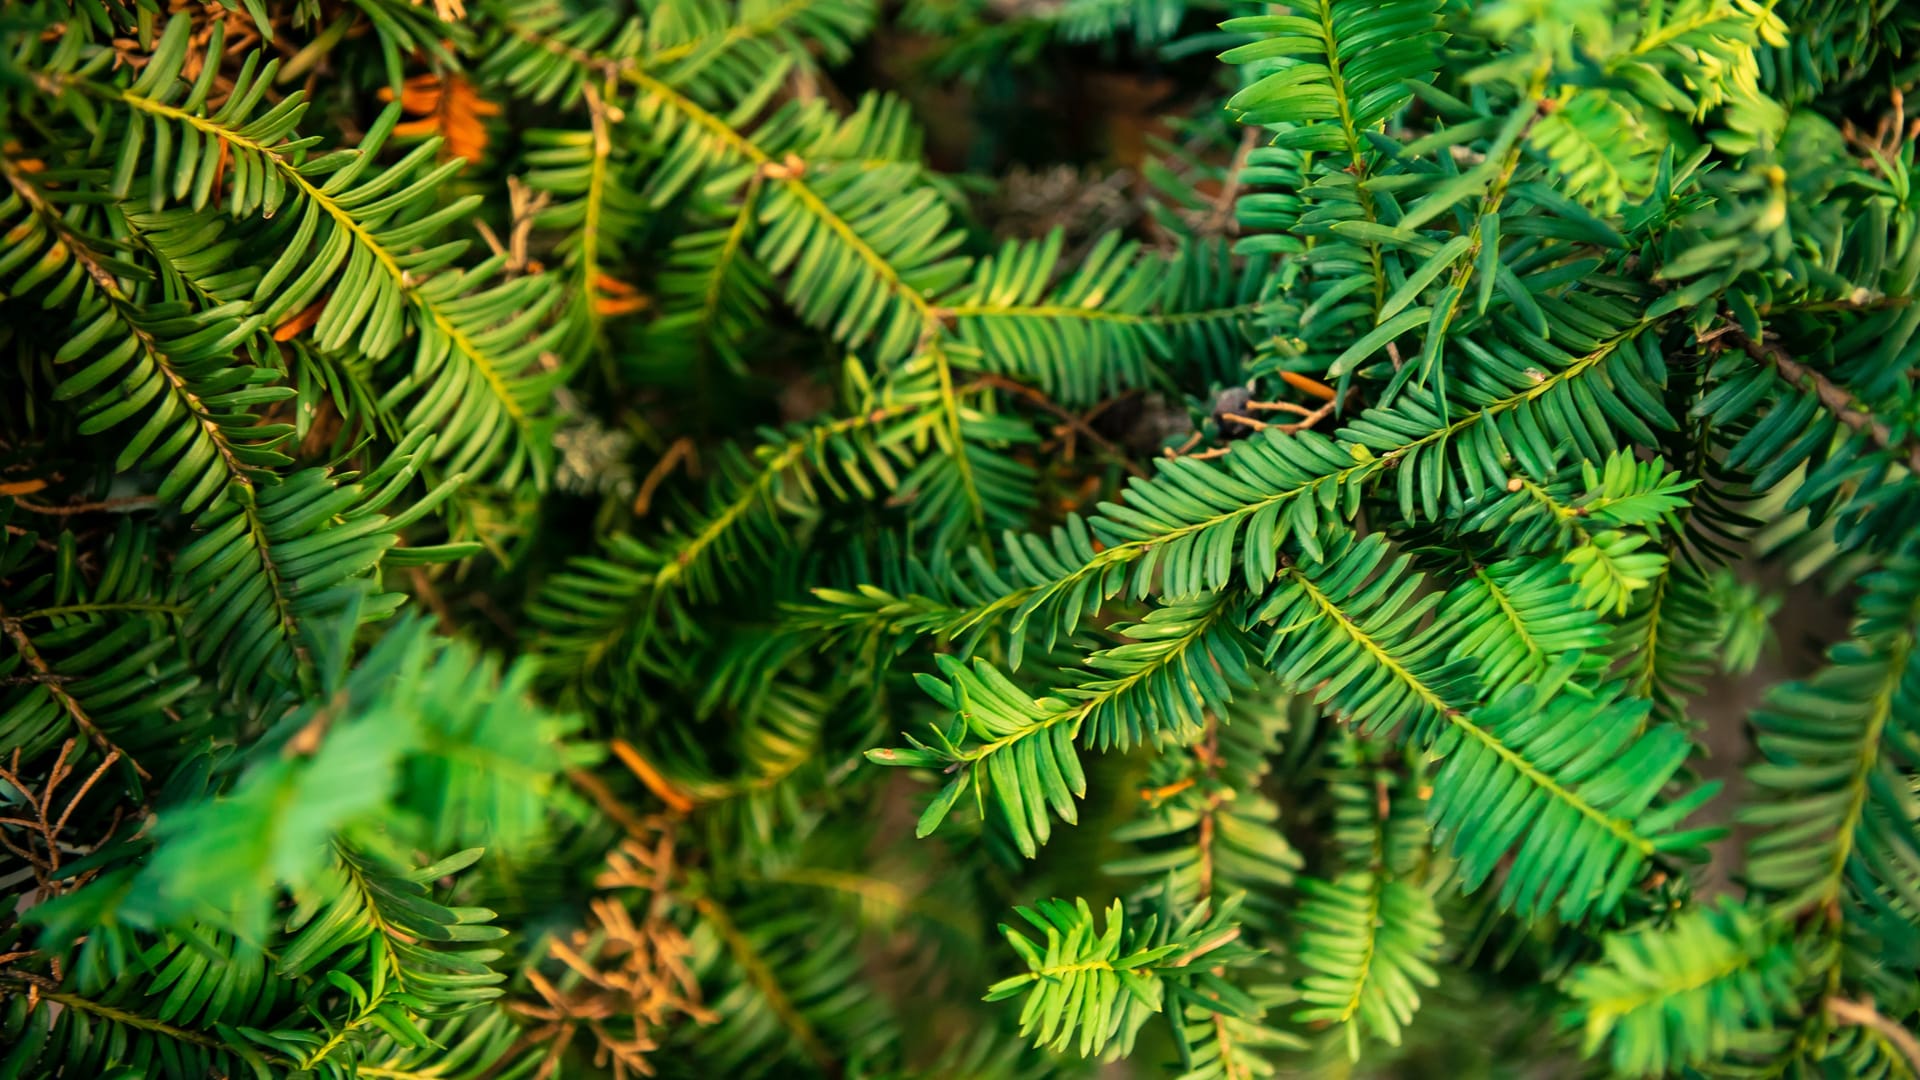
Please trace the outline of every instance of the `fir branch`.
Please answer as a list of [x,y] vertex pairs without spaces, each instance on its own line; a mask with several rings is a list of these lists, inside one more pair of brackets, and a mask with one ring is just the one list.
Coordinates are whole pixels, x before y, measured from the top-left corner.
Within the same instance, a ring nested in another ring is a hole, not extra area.
[[725,294],[728,272],[745,254],[745,245],[750,227],[759,209],[758,196],[767,174],[757,170],[741,196],[739,209],[726,229],[725,236],[700,295],[700,303],[693,326],[704,340],[718,335],[706,331],[716,326]]
[[1291,567],[1284,572],[1300,584],[1319,611],[1349,639],[1360,645],[1393,679],[1406,687],[1417,701],[1440,716],[1463,735],[1486,748],[1531,785],[1611,834],[1622,844],[1644,857],[1651,857],[1657,850],[1652,841],[1638,834],[1632,824],[1612,816],[1569,789],[1516,752],[1447,699],[1436,688],[1409,669],[1407,663],[1332,601],[1308,576]]
[[303,690],[313,690],[315,675],[311,655],[300,633],[290,586],[277,562],[265,522],[253,497],[241,499],[240,515],[244,523],[245,545],[257,561],[262,576],[266,584],[266,595],[271,611],[275,633],[294,659],[297,680]]
[[[1465,233],[1466,240],[1452,267],[1448,283],[1442,294],[1446,307],[1428,324],[1428,349],[1435,361],[1421,365],[1419,378],[1435,377],[1435,400],[1444,403],[1444,368],[1439,358],[1441,346],[1468,295],[1467,285],[1475,273],[1487,274],[1490,269],[1499,265],[1498,239],[1486,235],[1490,229],[1497,230],[1498,217],[1518,166],[1529,134],[1546,110],[1546,102],[1540,100],[1551,67],[1543,56],[1532,77],[1527,92],[1522,96],[1519,107],[1527,112],[1525,121],[1512,135],[1496,167],[1490,165],[1492,173],[1475,219]],[[1482,259],[1482,250],[1490,241],[1497,246],[1488,252],[1490,259]],[[1394,312],[1376,307],[1382,320]],[[1481,297],[1487,297],[1489,283],[1483,283]],[[1482,298],[1477,305],[1483,311],[1487,302]]]
[[921,325],[919,350],[934,362],[944,422],[943,442],[958,471],[974,526],[985,527],[985,506],[976,481],[961,427],[961,411],[950,361],[941,337],[941,323],[936,306],[927,298],[904,282],[895,268],[806,182],[804,162],[797,166],[778,160],[732,126],[667,83],[638,70],[626,72],[626,78],[651,98],[673,109],[737,155],[757,167],[758,174],[774,180],[829,229],[886,288],[915,314]]
[[657,67],[672,63],[696,52],[713,55],[724,51],[728,45],[742,41],[770,36],[792,21],[796,16],[814,6],[817,0],[786,0],[786,2],[755,17],[731,25],[719,35],[705,38],[692,38],[677,45],[661,49],[643,58],[646,66]]
[[[884,13],[930,43],[959,88],[1060,59],[1048,40],[1152,47],[1181,85],[1206,86],[1208,41],[1181,0],[1092,0],[1013,19],[968,1],[645,0],[636,8],[483,0],[471,25],[395,0],[298,26],[272,11],[132,17],[114,0],[1,28],[0,257],[0,333],[12,358],[0,498],[0,846],[21,859],[0,979],[14,999],[0,1073],[359,1073],[388,1080],[479,1080],[559,1069],[1024,1077],[1061,1072],[1048,1047],[1116,1059],[1162,1044],[1182,1080],[1245,1080],[1314,1066],[1313,1033],[1377,1071],[1469,1072],[1537,1051],[1527,1005],[1544,988],[1612,1073],[1880,1073],[1920,1065],[1912,987],[1920,605],[1920,446],[1913,433],[1920,211],[1907,196],[1915,127],[1884,78],[1920,14],[1851,18],[1862,0],[1474,6],[1427,0],[1302,0],[1224,24],[1239,86],[1175,124],[1190,142],[1144,168],[1159,249],[1093,219],[1026,241],[960,178],[940,174],[890,66],[850,108],[829,80]],[[1714,872],[1685,707],[1711,666],[1747,667],[1780,600],[1734,578],[1747,544],[1844,588],[1857,619],[1816,675],[1774,687],[1751,720],[1741,905],[1690,903]],[[1050,838],[1070,844],[1060,882],[1135,881],[1106,918],[1072,896],[1017,910],[1040,934],[1008,931],[1005,1025],[953,1013],[988,925],[933,894],[999,902]],[[485,100],[515,103],[479,177],[386,98],[457,69]],[[889,822],[905,793],[930,834],[971,794],[933,893]],[[1085,754],[1139,746],[1138,770],[1090,792]],[[1102,46],[1066,58],[1125,75],[1145,53]],[[1444,965],[1500,976],[1425,1002]],[[1071,828],[1122,813],[1110,861]],[[476,642],[539,656],[503,676]],[[594,877],[590,918],[552,921]],[[873,952],[874,929],[935,949]],[[487,482],[430,521],[466,472]],[[862,761],[914,769],[914,794]],[[885,1007],[903,977],[927,1007]],[[504,896],[510,917],[447,905]],[[493,254],[448,234],[471,221]]]
[[1377,639],[1341,608],[1308,576],[1291,565],[1282,570],[1283,578],[1297,583],[1321,616],[1335,625],[1346,638],[1358,645],[1397,683],[1406,688],[1417,702],[1436,713],[1451,720],[1459,715],[1458,710],[1427,681],[1414,673],[1395,651]]
[[837,1075],[838,1062],[811,1023],[793,1002],[779,978],[732,920],[729,913],[705,893],[692,897],[696,910],[715,930],[749,981],[768,1003],[782,1025],[800,1046],[805,1054],[824,1075]]
[[[1367,180],[1373,168],[1373,155],[1367,152],[1365,137],[1355,115],[1354,104],[1344,76],[1345,59],[1339,33],[1335,26],[1333,0],[1320,0],[1314,10],[1325,45],[1324,55],[1328,81],[1334,100],[1337,123],[1350,159],[1348,170],[1358,181]],[[1366,241],[1373,282],[1373,309],[1377,314],[1385,300],[1386,279],[1383,249],[1377,240]],[[1379,219],[1375,196],[1364,183],[1356,183],[1359,202],[1365,221],[1377,224]]]
[[1115,311],[1094,307],[1079,307],[1054,304],[1030,304],[965,303],[935,308],[935,314],[944,320],[1036,317],[1055,319],[1120,324],[1130,326],[1177,326],[1190,323],[1226,321],[1260,313],[1271,306],[1267,301],[1257,301],[1198,311],[1152,312],[1135,312]]
[[604,672],[614,651],[624,645],[646,650],[665,615],[683,636],[688,629],[681,614],[686,603],[715,593],[725,554],[754,541],[754,530],[774,527],[785,510],[774,502],[777,487],[815,464],[823,465],[839,439],[871,432],[919,410],[920,404],[910,402],[877,407],[867,413],[793,431],[784,442],[760,446],[756,460],[735,459],[740,465],[717,489],[709,510],[693,519],[690,530],[651,547],[623,538],[614,551],[619,560],[582,560],[551,582],[533,614],[561,650],[575,659],[580,677]]
[[125,760],[143,779],[152,780],[152,773],[110,739],[88,714],[82,704],[62,686],[62,680],[37,649],[20,624],[23,619],[45,615],[47,611],[31,612],[18,616],[8,616],[4,604],[0,602],[0,627],[46,691],[87,738],[106,755]]
[[163,614],[177,617],[188,611],[184,605],[141,601],[111,601],[67,604],[29,610],[12,617],[17,623],[39,618],[52,619],[66,616],[117,613],[140,613]]
[[[211,412],[155,334],[138,319],[139,307],[94,250],[89,239],[76,232],[60,214],[53,209],[23,171],[5,155],[0,155],[0,169],[16,192],[51,231],[61,237],[62,246],[80,264],[104,300],[107,308],[139,346],[141,356],[162,375],[167,392],[179,410],[191,419],[193,440],[211,448],[211,454],[220,464],[224,483],[253,490],[253,467],[242,460],[242,454],[223,427],[212,419]],[[219,500],[203,482],[188,493],[184,505],[189,511]]]
[[591,151],[583,221],[579,231],[580,245],[577,261],[583,279],[578,289],[586,302],[587,313],[594,326],[594,336],[598,338],[602,319],[598,294],[601,259],[599,250],[601,226],[610,179],[609,170],[613,151],[608,108],[597,89],[590,82],[582,87],[590,123]]
[[118,103],[141,114],[184,126],[228,147],[235,154],[245,154],[264,162],[278,179],[322,211],[381,272],[389,287],[398,291],[425,322],[445,337],[454,353],[478,375],[496,407],[517,430],[524,446],[537,446],[542,439],[526,406],[520,401],[499,361],[479,346],[472,335],[452,318],[445,303],[438,302],[418,288],[419,280],[401,265],[400,257],[334,194],[312,182],[298,165],[277,148],[249,136],[244,128],[230,126],[138,93],[79,79],[60,77],[52,83]]
[[[40,994],[41,999],[99,1017],[112,1023],[155,1033],[177,1041],[211,1049],[224,1049],[226,1044],[209,1035],[168,1024],[134,1013],[97,1002],[76,994],[60,992]],[[270,1055],[268,1059],[281,1063],[292,1064],[277,1055]]]
[[1843,784],[1845,795],[1840,823],[1833,839],[1827,869],[1807,896],[1810,906],[1831,909],[1837,905],[1845,885],[1846,867],[1859,842],[1858,831],[1869,800],[1871,778],[1881,756],[1883,738],[1894,711],[1894,698],[1907,674],[1906,668],[1916,649],[1916,634],[1910,631],[1896,635],[1884,645],[1889,649],[1882,680],[1868,688],[1868,715],[1856,743],[1856,759]]
[[1550,393],[1585,376],[1645,329],[1645,323],[1614,337],[1564,369],[1462,417],[1416,434],[1404,435],[1390,447],[1377,452],[1361,449],[1346,456],[1351,462],[1327,470],[1195,520],[1155,529],[1142,539],[1110,542],[1095,556],[1061,577],[1025,588],[974,610],[969,617],[983,618],[1015,601],[1022,616],[1112,567],[1140,559],[1153,549],[1278,511],[1294,501],[1324,498],[1321,492],[1345,490],[1431,448],[1444,446],[1483,422],[1524,407]]

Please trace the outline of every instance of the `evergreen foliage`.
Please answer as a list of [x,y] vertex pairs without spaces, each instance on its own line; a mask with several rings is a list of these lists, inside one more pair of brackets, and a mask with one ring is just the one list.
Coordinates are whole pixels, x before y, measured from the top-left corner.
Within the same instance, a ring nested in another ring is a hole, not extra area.
[[[0,16],[0,1077],[1069,1077],[1127,1057],[1136,1074],[1219,1080],[1299,1074],[1916,1076],[1920,1055],[1920,206],[1905,95],[1920,79],[1920,15],[1890,0],[1077,0],[1040,4],[974,0],[243,0],[21,0]],[[1052,92],[1087,67],[1102,95],[1147,71],[1176,88],[1122,215],[1078,214],[1024,233],[995,218],[994,180],[948,167],[947,133],[1037,141],[986,104]],[[1808,599],[1853,612],[1805,673],[1784,654],[1817,634]],[[1749,717],[1714,699],[1758,668],[1775,676]]]

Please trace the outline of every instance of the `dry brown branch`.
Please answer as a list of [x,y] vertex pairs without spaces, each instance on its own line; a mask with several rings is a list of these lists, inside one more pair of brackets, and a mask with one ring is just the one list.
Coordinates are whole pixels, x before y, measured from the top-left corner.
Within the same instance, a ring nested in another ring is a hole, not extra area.
[[57,506],[41,504],[23,499],[16,499],[16,505],[33,513],[51,516],[69,516],[90,513],[109,513],[152,508],[158,505],[153,496],[130,496],[122,498]]
[[648,515],[652,500],[659,486],[678,465],[693,458],[697,450],[692,438],[682,436],[674,441],[660,459],[646,474],[632,505],[632,512],[637,518]]
[[981,376],[976,385],[984,385],[1022,395],[1039,407],[1057,418],[1077,435],[1084,437],[1107,453],[1132,475],[1145,478],[1147,474],[1137,464],[1130,460],[1123,449],[1092,428],[1086,420],[1055,403],[1041,391],[1005,377],[990,374]]
[[1262,401],[1250,401],[1246,403],[1246,408],[1253,411],[1278,411],[1287,412],[1302,416],[1309,416],[1313,414],[1314,410],[1296,403],[1283,401],[1266,402]]
[[84,882],[86,874],[70,880],[59,880],[63,847],[61,835],[78,806],[100,779],[122,757],[116,748],[107,755],[66,802],[56,817],[54,811],[57,790],[63,782],[75,773],[70,762],[77,740],[70,738],[65,741],[37,792],[21,774],[21,751],[15,748],[8,767],[0,768],[0,780],[20,793],[29,808],[31,818],[0,817],[0,826],[25,832],[24,843],[17,843],[0,827],[0,843],[31,868],[43,898],[68,891]]
[[1882,1036],[1898,1050],[1915,1073],[1920,1074],[1920,1041],[1910,1032],[1877,1010],[1871,1000],[1857,1002],[1838,997],[1829,997],[1825,1002],[1826,1012],[1839,1023],[1867,1028]]
[[[593,1041],[595,1066],[610,1070],[617,1079],[655,1075],[646,1055],[659,1048],[658,1032],[678,1020],[711,1025],[719,1016],[701,1003],[698,978],[691,966],[693,945],[672,917],[678,905],[673,819],[660,815],[644,818],[625,810],[618,818],[631,835],[607,858],[607,867],[595,881],[607,894],[592,899],[588,923],[565,938],[549,942],[549,957],[562,968],[555,978],[531,969],[527,979],[540,1000],[512,1002],[512,1010],[541,1024],[527,1035],[530,1042],[546,1042],[563,1048],[584,1030]],[[644,906],[637,920],[625,897],[635,891],[644,894]],[[535,1076],[551,1076],[559,1055],[550,1051]]]
[[1867,434],[1876,444],[1901,458],[1910,471],[1920,474],[1920,444],[1903,443],[1895,438],[1887,425],[1857,407],[1853,395],[1823,375],[1791,358],[1785,349],[1774,343],[1754,340],[1737,328],[1729,328],[1727,333],[1750,357],[1772,366],[1780,376],[1800,390],[1814,392],[1822,404],[1847,426]]
[[1215,235],[1225,231],[1238,233],[1238,223],[1234,216],[1234,207],[1243,182],[1243,175],[1249,156],[1264,132],[1260,127],[1249,125],[1243,130],[1241,140],[1227,173],[1226,180],[1221,190],[1213,199],[1213,205],[1200,230],[1203,235]]

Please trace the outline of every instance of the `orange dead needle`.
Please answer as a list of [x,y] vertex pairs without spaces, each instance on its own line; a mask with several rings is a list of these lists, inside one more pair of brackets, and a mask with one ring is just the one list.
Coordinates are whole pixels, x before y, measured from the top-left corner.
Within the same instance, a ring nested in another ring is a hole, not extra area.
[[1336,396],[1336,391],[1323,383],[1306,375],[1282,370],[1279,374],[1284,382],[1296,389],[1325,401],[1332,401]]
[[674,813],[685,814],[694,808],[693,801],[677,789],[642,756],[636,748],[623,739],[615,738],[609,743],[614,752],[645,786],[665,803]]

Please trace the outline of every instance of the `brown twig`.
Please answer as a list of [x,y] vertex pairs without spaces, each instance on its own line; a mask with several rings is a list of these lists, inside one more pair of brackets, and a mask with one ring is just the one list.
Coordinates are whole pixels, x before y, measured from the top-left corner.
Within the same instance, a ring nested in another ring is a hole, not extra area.
[[1797,388],[1814,392],[1822,403],[1845,425],[1869,435],[1878,446],[1897,455],[1903,455],[1907,468],[1920,475],[1920,444],[1903,444],[1894,437],[1888,426],[1867,413],[1855,408],[1854,396],[1822,374],[1792,359],[1782,347],[1772,343],[1754,340],[1738,328],[1732,328],[1728,334],[1750,357],[1774,367],[1777,373]]
[[141,495],[101,501],[72,504],[64,506],[54,506],[37,503],[29,500],[16,498],[16,505],[33,513],[52,516],[67,516],[97,512],[115,512],[157,507],[157,500],[151,496]]
[[1022,395],[1060,420],[1076,433],[1086,438],[1111,456],[1133,476],[1144,478],[1148,475],[1144,470],[1129,459],[1123,449],[1093,429],[1085,420],[1055,403],[1041,391],[1005,377],[990,374],[979,377],[977,383]]
[[1229,229],[1238,233],[1237,222],[1233,216],[1234,205],[1243,183],[1243,173],[1250,154],[1257,144],[1263,128],[1249,125],[1243,131],[1240,144],[1229,167],[1225,183],[1214,199],[1213,206],[1200,231],[1207,236]]
[[652,500],[659,486],[678,464],[691,458],[696,448],[691,438],[683,436],[673,442],[645,476],[632,505],[632,512],[637,517],[643,517],[649,512]]
[[[60,885],[79,882],[56,883],[55,879],[61,867],[60,836],[80,803],[100,779],[121,757],[117,750],[109,753],[68,800],[56,819],[52,816],[55,796],[59,785],[74,772],[68,761],[76,742],[70,738],[63,744],[39,790],[35,792],[20,773],[20,750],[15,748],[9,767],[0,768],[0,779],[20,793],[33,813],[33,818],[0,818],[0,824],[24,829],[31,834],[23,848],[0,832],[0,843],[31,867],[42,891],[52,893],[60,891]],[[34,850],[33,836],[46,848],[43,856]]]
[[1218,770],[1220,762],[1217,749],[1218,725],[1217,717],[1209,717],[1205,741],[1194,749],[1195,756],[1204,771],[1211,790],[1207,792],[1200,816],[1196,840],[1196,848],[1199,858],[1197,881],[1199,901],[1207,901],[1213,896],[1215,867],[1214,848],[1217,826],[1217,816],[1222,800],[1222,793],[1216,785]]
[[1276,426],[1283,434],[1293,434],[1313,427],[1333,412],[1336,402],[1329,401],[1317,408],[1310,409],[1287,402],[1249,402],[1247,406],[1250,411],[1258,410],[1285,411],[1299,415],[1303,418],[1296,422],[1275,425],[1235,413],[1221,413],[1222,419],[1252,427],[1257,431]]
[[64,829],[79,803],[112,765],[118,760],[116,754],[110,753],[96,768],[82,784],[80,788],[71,798],[52,829],[53,833],[57,834]]
[[468,602],[497,628],[510,637],[517,637],[521,631],[503,609],[484,592],[474,592],[468,598]]
[[1279,426],[1284,433],[1290,434],[1313,428],[1322,420],[1331,414],[1337,402],[1329,401],[1318,408],[1306,413],[1301,421]]
[[1920,1041],[1910,1032],[1877,1010],[1871,1000],[1857,1002],[1838,997],[1828,997],[1824,1003],[1827,1013],[1840,1023],[1867,1028],[1880,1034],[1897,1048],[1914,1072],[1920,1073]]
[[1904,108],[1904,94],[1898,87],[1891,91],[1891,111],[1882,117],[1871,137],[1861,134],[1851,120],[1842,119],[1841,132],[1845,140],[1857,148],[1868,153],[1869,157],[1861,162],[1862,166],[1876,172],[1885,174],[1885,162],[1899,157],[1902,144],[1920,130],[1920,124],[1916,124],[1913,130],[1908,128]]
[[1286,412],[1302,416],[1309,416],[1313,414],[1314,410],[1296,403],[1284,401],[1247,401],[1245,408],[1254,411],[1275,411]]
[[578,768],[566,771],[567,778],[593,801],[599,809],[631,835],[637,837],[644,835],[646,828],[644,819],[619,799],[609,787],[595,775]]
[[1801,303],[1791,302],[1763,305],[1757,309],[1760,315],[1767,316],[1783,313],[1810,313],[1834,311],[1867,312],[1910,306],[1914,301],[1912,296],[1875,294],[1863,289],[1856,289],[1854,293],[1847,297]]
[[1113,397],[1107,399],[1099,403],[1083,415],[1082,419],[1089,424],[1121,402],[1130,400],[1141,392],[1136,388],[1127,390]]
[[152,779],[152,774],[115,744],[88,716],[78,701],[62,687],[51,668],[37,650],[16,619],[7,616],[4,608],[0,608],[0,628],[11,641],[30,669],[45,680],[43,684],[72,720],[100,750],[118,758],[125,758],[143,779]]
[[408,568],[410,581],[416,593],[435,614],[444,632],[451,632],[457,627],[449,607],[434,585],[425,568],[416,566]]
[[1203,436],[1200,431],[1196,430],[1191,432],[1186,440],[1178,447],[1167,447],[1163,452],[1166,458],[1175,458],[1186,454],[1201,441]]
[[1237,940],[1241,934],[1241,927],[1235,926],[1198,946],[1174,963],[1172,967],[1186,967],[1199,957]]

